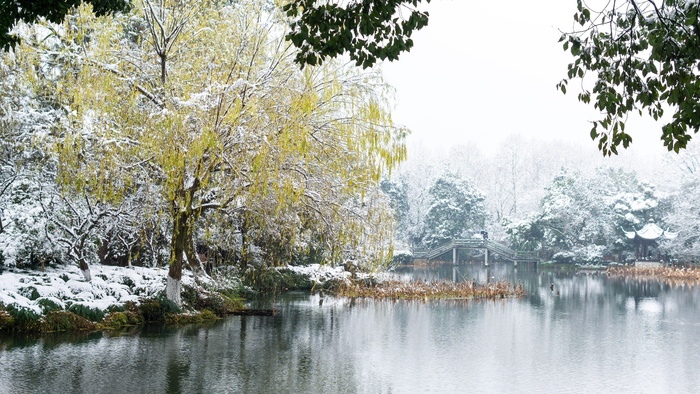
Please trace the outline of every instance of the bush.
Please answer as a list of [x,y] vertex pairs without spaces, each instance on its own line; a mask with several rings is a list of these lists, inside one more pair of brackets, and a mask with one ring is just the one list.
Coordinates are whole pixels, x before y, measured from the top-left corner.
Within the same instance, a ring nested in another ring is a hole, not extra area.
[[[124,303],[123,307],[125,311],[135,312],[139,312],[139,307],[137,303],[133,301],[128,301]],[[110,309],[108,308],[107,308],[108,310]]]
[[260,269],[248,271],[243,277],[243,283],[258,291],[275,293],[288,290],[309,290],[316,287],[314,282],[307,276],[300,274],[288,269],[277,269],[260,268]]
[[121,312],[125,312],[127,309],[126,305],[113,304],[111,305],[105,309],[105,313],[110,314],[108,313]]
[[165,323],[168,324],[180,325],[183,324],[197,324],[215,321],[220,318],[213,312],[209,310],[203,310],[202,312],[196,313],[170,314],[165,317]]
[[164,294],[162,294],[154,298],[146,299],[141,301],[140,307],[144,320],[148,322],[163,322],[166,315],[171,314],[180,313],[180,308],[175,303],[166,298]]
[[118,312],[114,312],[106,315],[103,321],[100,325],[102,329],[118,329],[122,328],[126,326],[130,326],[137,325],[143,323],[143,319],[140,314],[132,311],[120,311]]
[[196,305],[198,296],[198,291],[192,286],[187,285],[183,285],[181,296],[183,302],[194,307]]
[[36,288],[33,286],[29,286],[27,287],[23,287],[18,289],[19,294],[33,301],[39,299],[41,296],[38,292]]
[[212,312],[219,316],[224,316],[232,313],[235,311],[243,308],[242,304],[239,300],[230,298],[216,293],[215,294],[201,295],[197,300],[194,306],[197,310]]
[[91,321],[96,322],[102,321],[104,318],[104,312],[97,308],[92,308],[85,305],[79,304],[72,304],[68,309],[69,311],[74,313]]
[[590,245],[588,246],[581,246],[573,247],[570,251],[559,252],[553,255],[552,260],[557,263],[564,264],[601,264],[605,262],[603,258],[605,249],[603,246],[595,245]]
[[9,312],[3,309],[0,309],[0,330],[3,330],[7,327],[11,327],[14,323],[14,319]]
[[411,252],[407,251],[402,251],[404,252],[398,252],[393,255],[392,260],[392,265],[407,265],[412,263],[413,261],[413,255]]
[[37,332],[41,331],[41,316],[35,312],[33,310],[13,305],[7,305],[7,311],[10,315],[12,319],[12,323],[8,328],[13,331],[18,332]]
[[100,326],[105,329],[117,329],[122,327],[126,325],[128,320],[127,316],[125,312],[114,312],[105,316],[104,320],[101,322]]
[[95,324],[83,317],[69,311],[52,311],[47,314],[44,319],[44,331],[50,332],[67,331],[79,331],[94,330]]
[[202,310],[200,313],[201,320],[204,321],[213,321],[218,319],[218,316],[213,312],[209,310]]
[[135,282],[129,277],[127,276],[122,276],[121,280],[121,284],[125,285],[131,289],[135,286]]
[[37,301],[37,303],[40,307],[41,308],[44,315],[48,314],[49,312],[58,311],[63,309],[62,307],[52,300],[47,298],[42,298]]

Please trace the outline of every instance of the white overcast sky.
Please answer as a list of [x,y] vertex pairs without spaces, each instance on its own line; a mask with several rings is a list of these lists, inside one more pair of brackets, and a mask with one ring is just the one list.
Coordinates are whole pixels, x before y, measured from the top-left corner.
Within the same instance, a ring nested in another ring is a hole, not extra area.
[[[567,65],[572,59],[558,41],[562,31],[572,30],[576,0],[544,0],[536,2],[517,0],[486,1],[434,0],[426,7],[430,14],[429,26],[413,34],[415,45],[411,52],[402,54],[398,61],[383,64],[385,80],[397,89],[397,106],[394,112],[394,120],[414,131],[409,139],[409,155],[412,146],[421,145],[436,148],[471,142],[478,143],[485,153],[492,153],[507,136],[517,133],[526,138],[553,139],[580,143],[586,148],[596,146],[589,136],[591,123],[599,117],[591,106],[578,102],[576,84],[570,85],[566,96],[554,87],[566,75]],[[627,130],[633,137],[633,151],[626,154],[657,154],[664,151],[659,138],[661,125],[646,118],[629,120]]]

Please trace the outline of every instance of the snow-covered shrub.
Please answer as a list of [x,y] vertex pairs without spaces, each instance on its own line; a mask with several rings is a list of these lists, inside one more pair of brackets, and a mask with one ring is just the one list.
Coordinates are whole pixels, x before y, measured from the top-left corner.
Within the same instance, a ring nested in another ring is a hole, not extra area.
[[19,289],[18,293],[23,296],[33,301],[38,299],[41,297],[36,288],[36,287],[32,286],[28,286]]
[[10,325],[12,330],[24,332],[37,332],[41,324],[41,315],[29,308],[19,307],[12,304],[5,307],[12,319],[12,323]]
[[552,259],[558,263],[581,264],[600,264],[604,263],[604,255],[606,248],[601,245],[588,245],[590,246],[575,247],[567,251],[558,252],[553,255]]
[[51,297],[52,298],[42,298],[37,300],[37,304],[42,310],[43,314],[46,314],[50,312],[61,310],[63,309],[63,306],[58,303],[63,303],[59,300]]
[[142,300],[140,304],[140,309],[146,322],[161,322],[165,320],[165,315],[170,314],[179,313],[180,309],[176,304],[165,297],[164,293],[156,297]]
[[395,252],[392,258],[392,265],[399,265],[408,264],[412,263],[413,259],[413,253],[409,251],[397,251],[399,252]]
[[7,267],[22,267],[39,266],[42,262],[49,263],[57,260],[58,254],[46,237],[47,219],[41,205],[41,186],[36,182],[26,179],[15,181],[5,193],[0,198],[0,208],[2,208],[2,216],[3,230],[0,234],[0,244],[2,248],[3,265]]

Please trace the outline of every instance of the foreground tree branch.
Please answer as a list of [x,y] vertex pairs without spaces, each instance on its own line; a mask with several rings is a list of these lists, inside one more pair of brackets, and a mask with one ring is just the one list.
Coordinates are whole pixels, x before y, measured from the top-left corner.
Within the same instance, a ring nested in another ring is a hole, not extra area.
[[671,118],[663,118],[665,123],[661,128],[661,141],[669,151],[678,152],[686,147],[691,138],[700,128],[700,81],[697,71],[700,66],[700,26],[698,2],[686,0],[667,0],[660,3],[650,0],[626,0],[609,2],[602,10],[598,10],[579,0],[574,20],[581,26],[581,30],[562,34],[560,41],[565,51],[569,51],[575,60],[568,65],[568,75],[556,86],[565,94],[570,80],[584,79],[578,99],[602,112],[603,118],[594,121],[590,134],[604,155],[617,154],[620,146],[626,148],[632,143],[632,136],[625,128],[628,115],[635,113],[641,115],[645,112],[655,120],[661,120],[667,110],[671,113]]

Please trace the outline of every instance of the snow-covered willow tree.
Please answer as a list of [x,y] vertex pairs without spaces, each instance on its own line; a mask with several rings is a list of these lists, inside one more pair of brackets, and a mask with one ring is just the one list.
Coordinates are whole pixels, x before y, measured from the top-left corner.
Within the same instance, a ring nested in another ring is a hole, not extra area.
[[159,198],[149,214],[165,214],[171,221],[170,262],[166,293],[171,300],[179,302],[181,276],[185,263],[197,271],[202,266],[195,249],[195,231],[200,220],[212,210],[243,215],[247,226],[269,234],[283,234],[303,246],[304,230],[309,228],[329,246],[328,260],[361,255],[381,260],[388,258],[392,219],[385,200],[373,198],[380,176],[405,157],[404,130],[393,125],[387,107],[387,88],[376,73],[360,74],[353,68],[329,61],[324,67],[300,69],[293,62],[294,52],[284,40],[284,20],[270,1],[156,1],[137,1],[129,14],[98,18],[83,8],[67,20],[58,35],[81,49],[74,54],[82,66],[77,72],[64,75],[59,90],[70,111],[62,140],[56,147],[60,157],[59,181],[65,186],[115,204],[144,186]]

